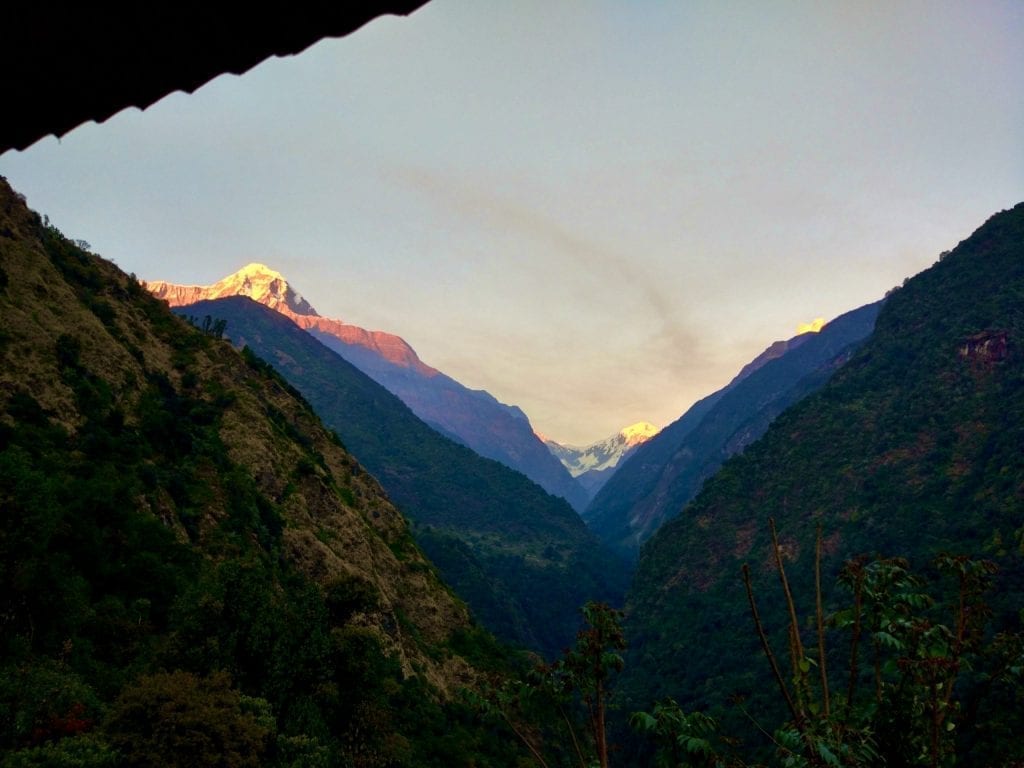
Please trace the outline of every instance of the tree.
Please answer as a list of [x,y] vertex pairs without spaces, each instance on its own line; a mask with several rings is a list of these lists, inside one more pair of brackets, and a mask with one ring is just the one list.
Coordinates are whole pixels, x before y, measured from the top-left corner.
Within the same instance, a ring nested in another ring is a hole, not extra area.
[[[838,586],[849,595],[849,603],[826,616],[820,575],[822,539],[819,527],[815,557],[815,607],[810,621],[800,621],[773,520],[769,520],[772,555],[782,594],[786,665],[776,654],[755,599],[750,567],[742,568],[754,628],[789,719],[771,733],[752,721],[774,743],[781,766],[947,766],[965,759],[977,765],[1024,765],[1024,746],[1018,736],[1024,724],[1024,610],[1013,631],[994,633],[986,626],[991,614],[984,600],[996,570],[992,562],[944,554],[934,561],[930,579],[914,573],[905,559],[857,557],[846,562],[838,577]],[[720,736],[718,723],[700,712],[686,713],[672,699],[631,717],[632,727],[656,741],[659,766],[743,766],[742,759],[731,754],[731,741]],[[848,652],[842,673],[829,678],[829,663],[844,659],[844,653],[829,653],[826,641],[845,634]]]
[[201,678],[187,672],[177,671],[144,676],[125,688],[113,706],[106,728],[109,738],[128,766],[208,766],[220,768],[241,768],[261,765],[274,727],[265,702],[244,697],[233,687],[227,673],[218,673]]
[[[523,680],[503,680],[480,695],[470,695],[471,701],[484,715],[503,722],[523,744],[537,763],[545,768],[563,751],[548,744],[551,735],[544,725],[557,722],[564,726],[572,746],[571,760],[586,768],[595,762],[602,768],[609,766],[606,720],[615,677],[624,667],[622,653],[627,645],[621,626],[622,612],[600,602],[588,602],[581,610],[585,624],[578,632],[574,646],[565,650],[562,657],[550,665],[540,664]],[[581,714],[589,740],[581,738],[579,724]]]
[[[891,765],[949,765],[957,758],[959,735],[973,729],[981,700],[994,693],[1019,699],[1024,678],[1024,654],[1020,634],[986,634],[990,612],[983,599],[997,567],[991,562],[944,554],[933,562],[938,583],[930,583],[910,571],[906,560],[856,558],[847,562],[839,575],[839,585],[852,594],[852,605],[825,617],[820,577],[822,537],[819,526],[816,549],[814,622],[816,651],[807,651],[774,525],[769,519],[773,554],[788,616],[789,679],[785,677],[774,654],[755,602],[749,566],[742,569],[755,628],[791,720],[774,734],[786,765],[863,765],[881,762]],[[827,669],[826,626],[850,634],[848,668],[844,694],[832,695]],[[1012,739],[994,761],[1003,764],[1024,758],[1024,749]]]
[[621,653],[627,648],[621,625],[622,613],[604,603],[589,602],[581,609],[587,625],[577,632],[576,644],[548,669],[552,679],[564,692],[577,694],[585,710],[587,724],[594,746],[600,768],[608,768],[608,748],[606,734],[606,719],[613,678],[622,670],[624,663]]
[[660,768],[680,768],[687,765],[696,768],[716,768],[733,764],[722,757],[720,749],[725,745],[716,720],[703,712],[685,713],[675,700],[670,698],[656,704],[651,712],[634,712],[630,718],[630,725],[640,733],[654,740],[657,746],[656,765]]

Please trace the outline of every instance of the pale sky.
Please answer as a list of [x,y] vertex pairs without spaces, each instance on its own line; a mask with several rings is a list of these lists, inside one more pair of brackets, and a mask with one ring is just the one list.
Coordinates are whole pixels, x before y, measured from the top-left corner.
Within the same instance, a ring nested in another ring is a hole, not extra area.
[[666,426],[698,398],[719,388],[771,341],[792,336],[798,324],[860,307],[929,265],[993,214],[1024,199],[1024,2],[594,2],[434,0],[407,18],[381,17],[346,39],[322,41],[296,58],[270,60],[241,77],[223,76],[191,95],[174,94],[143,112],[133,109],[0,158],[0,172],[62,231],[142,278],[208,284],[254,260],[284,273],[321,314],[405,337],[425,362],[526,411],[535,428],[561,442],[588,444],[640,419]]

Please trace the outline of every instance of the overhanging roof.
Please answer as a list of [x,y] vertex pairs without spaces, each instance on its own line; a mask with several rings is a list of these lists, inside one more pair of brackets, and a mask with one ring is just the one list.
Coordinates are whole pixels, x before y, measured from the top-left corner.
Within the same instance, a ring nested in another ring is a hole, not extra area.
[[0,88],[0,152],[24,148],[49,134],[60,136],[88,120],[101,122],[130,105],[143,109],[173,91],[191,92],[223,73],[241,74],[271,56],[295,55],[324,37],[341,37],[381,14],[408,15],[427,0],[374,0],[361,3],[274,3],[265,9],[213,3],[201,6],[164,3],[137,3],[119,7],[79,2],[66,7],[44,2],[19,4],[5,9],[0,26],[0,61],[3,73]]

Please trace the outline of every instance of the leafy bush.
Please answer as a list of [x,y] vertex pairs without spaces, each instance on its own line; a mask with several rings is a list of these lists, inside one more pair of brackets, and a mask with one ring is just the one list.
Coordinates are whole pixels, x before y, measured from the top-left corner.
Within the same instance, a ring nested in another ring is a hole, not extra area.
[[206,766],[221,768],[242,768],[261,765],[272,733],[270,728],[244,707],[242,695],[231,686],[230,677],[220,672],[201,678],[186,672],[176,671],[143,676],[125,688],[113,704],[106,726],[107,735],[127,766],[163,766],[187,768]]

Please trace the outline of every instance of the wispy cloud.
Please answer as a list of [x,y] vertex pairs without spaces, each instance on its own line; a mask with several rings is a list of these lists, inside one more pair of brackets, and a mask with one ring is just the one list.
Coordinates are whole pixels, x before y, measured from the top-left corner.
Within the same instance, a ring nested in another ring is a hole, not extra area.
[[[665,291],[659,283],[660,275],[650,275],[642,269],[643,259],[575,231],[539,208],[496,194],[493,190],[497,185],[485,186],[475,181],[454,175],[444,175],[422,168],[393,169],[389,176],[398,183],[421,194],[426,201],[460,220],[482,225],[495,232],[507,233],[523,242],[541,245],[538,256],[530,256],[530,248],[524,248],[523,260],[556,258],[579,289],[596,279],[598,285],[592,288],[598,301],[617,296],[622,312],[639,311],[647,316],[649,326],[657,329],[647,341],[639,356],[658,354],[661,363],[692,369],[695,359],[704,356],[706,343],[686,316],[687,312],[680,298]],[[533,264],[537,269],[552,269],[553,265],[547,261]],[[616,350],[620,357],[627,357],[630,351]]]

